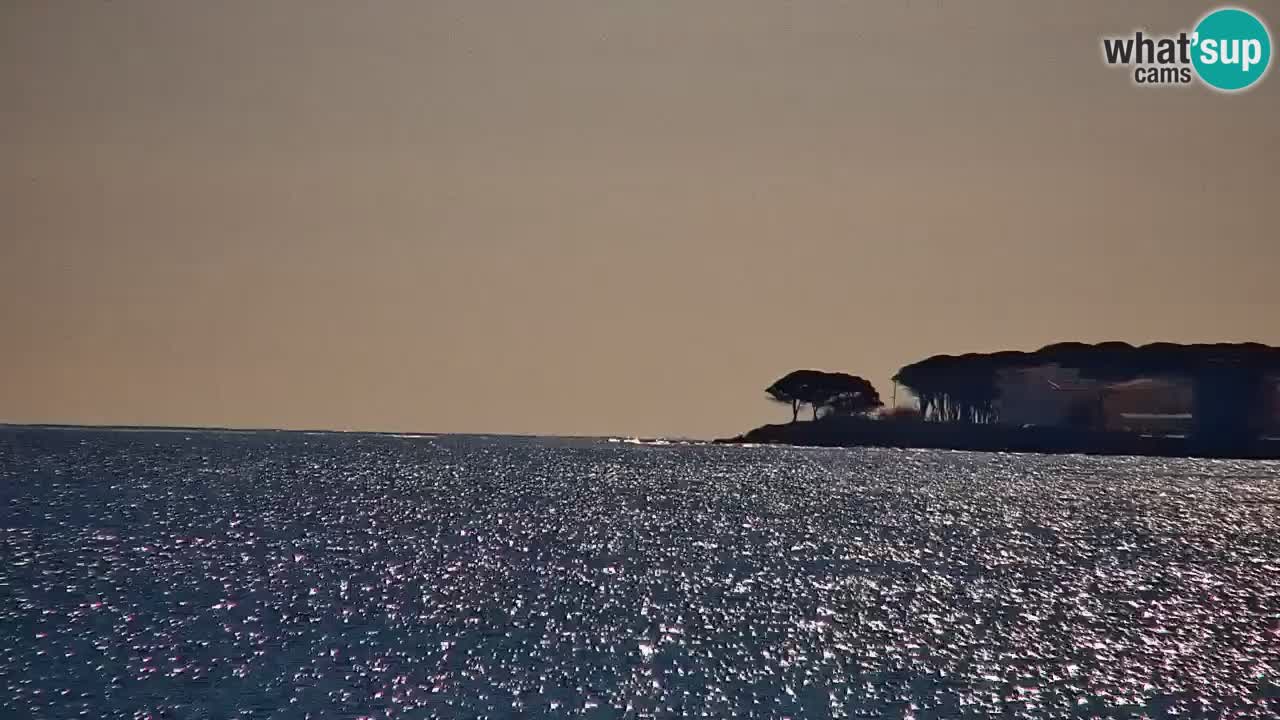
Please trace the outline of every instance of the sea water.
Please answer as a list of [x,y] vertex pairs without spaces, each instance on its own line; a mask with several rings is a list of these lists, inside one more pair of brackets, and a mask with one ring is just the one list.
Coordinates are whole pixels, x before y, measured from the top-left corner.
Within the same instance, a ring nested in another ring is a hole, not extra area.
[[1280,463],[880,450],[821,450],[492,437],[0,429],[0,718],[675,718],[1220,717],[1275,717],[1280,707]]

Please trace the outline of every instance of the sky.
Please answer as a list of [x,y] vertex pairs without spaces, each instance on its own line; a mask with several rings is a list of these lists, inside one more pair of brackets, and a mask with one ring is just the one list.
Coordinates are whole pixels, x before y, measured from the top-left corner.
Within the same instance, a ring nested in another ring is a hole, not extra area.
[[[1189,30],[1211,2],[841,2],[718,0],[379,1],[11,0],[0,5],[0,422],[715,437],[790,418],[789,409],[766,402],[762,388],[792,368],[811,367],[866,375],[889,400],[896,368],[932,354],[1036,348],[1054,341],[1280,341],[1280,76],[1274,71],[1251,91],[1226,96],[1202,86],[1135,88],[1127,70],[1102,63],[1102,36]],[[1280,28],[1280,7],[1244,1],[1273,25]]]

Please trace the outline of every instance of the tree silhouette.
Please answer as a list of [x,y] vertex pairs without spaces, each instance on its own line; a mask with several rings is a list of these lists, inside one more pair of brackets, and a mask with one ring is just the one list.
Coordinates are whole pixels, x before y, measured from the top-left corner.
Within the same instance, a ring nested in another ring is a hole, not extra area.
[[850,415],[867,412],[883,405],[877,392],[870,382],[861,377],[844,373],[834,373],[815,370],[796,370],[787,374],[766,388],[766,393],[773,401],[789,405],[793,412],[792,422],[797,422],[800,408],[806,405],[812,407],[813,419],[817,420],[822,415],[827,416]]
[[1267,378],[1280,374],[1280,348],[1255,343],[1181,344],[1162,342],[1139,346],[1114,341],[1095,344],[1068,342],[1051,344],[1033,352],[1007,351],[985,354],[939,355],[902,367],[893,380],[907,388],[917,397],[923,419],[958,422],[991,422],[996,420],[994,405],[997,377],[1001,370],[1029,368],[1052,364],[1077,369],[1083,377],[1106,382],[1126,381],[1142,377],[1178,376],[1192,381],[1195,395],[1196,436],[1215,444],[1237,442],[1258,436],[1265,425]]
[[796,422],[802,405],[809,403],[815,394],[814,388],[821,383],[823,372],[814,370],[796,370],[785,375],[766,388],[765,392],[773,401],[790,405],[793,413],[792,423]]

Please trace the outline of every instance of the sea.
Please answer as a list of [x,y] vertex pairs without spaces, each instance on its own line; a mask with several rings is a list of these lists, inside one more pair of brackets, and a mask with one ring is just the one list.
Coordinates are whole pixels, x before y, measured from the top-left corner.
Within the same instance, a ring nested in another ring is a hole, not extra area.
[[592,439],[8,428],[0,436],[0,718],[1013,718],[1274,718],[1280,716],[1280,463],[865,449],[805,449]]

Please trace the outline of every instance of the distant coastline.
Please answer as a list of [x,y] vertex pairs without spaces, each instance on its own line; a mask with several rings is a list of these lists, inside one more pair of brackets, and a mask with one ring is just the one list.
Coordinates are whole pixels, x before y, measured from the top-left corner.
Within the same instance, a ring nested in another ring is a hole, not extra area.
[[[865,446],[1009,452],[1269,459],[1280,459],[1280,349],[1256,343],[1179,344],[1162,342],[1139,346],[1121,342],[1087,343],[1061,342],[1031,352],[1015,351],[933,356],[903,367],[894,377],[893,406],[885,408],[876,389],[859,376],[816,370],[794,370],[764,389],[769,399],[790,409],[791,423],[765,425],[722,442],[854,447]],[[916,407],[897,405],[898,387],[909,390]],[[802,407],[812,409],[812,420],[800,420]]]
[[1089,431],[1058,428],[923,422],[896,422],[857,417],[831,417],[816,421],[765,425],[734,437],[715,440],[720,444],[771,444],[820,447],[871,447],[1052,454],[1116,455],[1280,460],[1280,439],[1263,438],[1238,446],[1205,445],[1190,437],[1140,435],[1119,432]]

